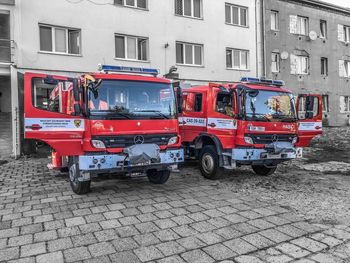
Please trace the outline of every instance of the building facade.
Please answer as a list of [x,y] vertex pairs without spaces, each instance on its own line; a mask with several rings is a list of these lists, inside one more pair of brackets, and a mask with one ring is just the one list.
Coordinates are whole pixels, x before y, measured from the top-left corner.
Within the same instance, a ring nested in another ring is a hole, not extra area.
[[297,94],[314,93],[323,95],[323,117],[326,125],[337,126],[349,125],[350,113],[350,10],[313,0],[303,0],[299,1],[289,0],[264,0],[261,7],[264,21],[262,30],[264,41],[262,47],[264,54],[264,66],[265,76],[275,79],[283,79],[286,83],[287,87]]
[[[11,45],[6,50],[4,69],[1,74],[5,76],[0,85],[1,99],[1,112],[11,112],[12,154],[18,156],[21,151],[21,136],[23,112],[23,73],[30,71],[37,71],[49,74],[63,74],[67,76],[75,76],[82,72],[96,72],[98,63],[117,65],[158,68],[162,74],[166,74],[172,66],[176,67],[181,80],[194,84],[212,81],[225,82],[237,80],[243,76],[260,76],[262,64],[258,58],[259,29],[256,0],[165,0],[161,1],[151,0],[59,0],[55,1],[39,0],[0,0],[0,14],[9,14],[6,27],[9,34],[3,36]],[[8,128],[4,133],[11,132]]]

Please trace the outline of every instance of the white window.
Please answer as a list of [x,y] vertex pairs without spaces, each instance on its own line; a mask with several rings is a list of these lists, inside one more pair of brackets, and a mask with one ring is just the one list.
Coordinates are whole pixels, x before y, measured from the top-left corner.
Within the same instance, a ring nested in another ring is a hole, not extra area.
[[272,9],[270,17],[271,23],[271,30],[274,30],[275,31],[279,30],[279,12],[277,11],[273,11]]
[[148,38],[132,36],[120,35],[116,34],[118,35],[115,35],[115,54],[116,58],[132,60],[147,61],[148,59]]
[[291,64],[291,74],[304,75],[310,74],[309,73],[309,58],[308,56],[298,55],[291,54],[290,58]]
[[350,78],[350,61],[348,60],[339,60],[339,76],[341,77]]
[[147,9],[147,0],[114,0],[114,4],[117,5],[119,5],[131,7],[143,9]]
[[272,61],[271,66],[271,70],[273,73],[277,73],[280,72],[280,53],[276,52],[272,52],[272,56],[271,57]]
[[326,76],[328,76],[328,58],[322,57],[321,60],[321,75]]
[[226,51],[226,67],[229,69],[248,70],[249,68],[249,51],[236,49],[227,48]]
[[340,111],[341,113],[345,113],[350,112],[350,96],[340,96]]
[[348,43],[350,42],[350,27],[346,26],[344,26],[344,41]]
[[322,95],[322,106],[323,112],[327,112],[331,111],[329,109],[329,96],[327,95]]
[[303,35],[307,35],[308,33],[309,23],[309,19],[306,17],[298,16],[294,15],[290,15],[290,33],[295,34]]
[[323,20],[320,20],[320,38],[326,39],[327,37],[327,21]]
[[202,0],[175,0],[175,14],[177,15],[190,17],[197,18],[202,18]]
[[39,25],[40,37],[40,51],[67,54],[74,54],[78,55],[81,51],[80,45],[81,41],[80,37],[81,33],[81,29],[76,29],[60,27],[45,25]]
[[225,19],[226,23],[234,25],[242,26],[247,27],[248,25],[248,8],[246,7],[238,6],[226,3],[225,6]]
[[187,43],[176,42],[176,62],[177,64],[190,65],[194,65],[199,66],[203,65],[203,45]]

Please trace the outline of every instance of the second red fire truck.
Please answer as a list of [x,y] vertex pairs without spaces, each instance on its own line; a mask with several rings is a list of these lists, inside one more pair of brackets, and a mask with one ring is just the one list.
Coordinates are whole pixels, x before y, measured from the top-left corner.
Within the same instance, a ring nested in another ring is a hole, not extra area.
[[183,91],[183,112],[179,120],[181,133],[186,156],[198,159],[202,175],[209,179],[216,179],[220,174],[220,168],[233,169],[242,165],[250,165],[257,175],[269,175],[275,172],[278,164],[302,156],[302,147],[308,146],[313,138],[322,133],[322,99],[320,95],[301,95],[295,98],[289,90],[283,88],[284,83],[280,81],[252,78],[242,78],[241,82],[229,84],[214,84],[192,87]]
[[152,69],[109,66],[101,66],[101,72],[74,78],[34,73],[26,73],[24,79],[25,102],[24,107],[25,138],[43,141],[52,148],[52,161],[51,168],[60,169],[68,168],[70,183],[73,191],[78,194],[88,193],[92,175],[114,172],[128,174],[145,173],[153,184],[161,184],[167,181],[171,170],[177,170],[177,164],[183,162],[184,157],[179,134],[177,101],[174,88],[170,80],[158,77],[158,71]]

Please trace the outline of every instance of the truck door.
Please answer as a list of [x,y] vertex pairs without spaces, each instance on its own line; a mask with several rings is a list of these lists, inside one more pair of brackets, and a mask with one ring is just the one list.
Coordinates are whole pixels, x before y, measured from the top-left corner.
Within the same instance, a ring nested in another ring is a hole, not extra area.
[[297,101],[298,126],[298,135],[299,139],[297,145],[297,146],[301,147],[305,147],[309,146],[312,139],[316,136],[322,134],[322,95],[307,94],[303,94],[298,96]]
[[85,124],[84,120],[80,115],[80,105],[76,103],[80,98],[79,93],[75,93],[75,96],[72,96],[73,88],[78,86],[77,79],[70,79],[66,77],[58,76],[50,76],[42,74],[30,73],[26,73],[24,77],[24,135],[25,139],[34,139],[43,141],[50,145],[53,149],[63,155],[78,155],[81,151],[81,142],[85,128]]

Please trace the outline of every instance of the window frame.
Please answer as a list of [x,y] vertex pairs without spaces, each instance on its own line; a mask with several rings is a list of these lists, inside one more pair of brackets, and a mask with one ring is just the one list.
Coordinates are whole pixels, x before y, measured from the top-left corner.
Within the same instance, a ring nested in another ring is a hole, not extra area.
[[[328,68],[328,58],[324,57],[322,57],[320,58],[321,66],[321,76],[328,76],[329,73]],[[326,71],[324,72],[322,72],[322,71],[323,68],[323,71]]]
[[[280,73],[280,64],[281,60],[280,53],[278,52],[271,52],[271,72],[274,73]],[[276,63],[276,67],[277,69],[275,72],[273,69],[273,63]],[[274,56],[274,54],[276,59],[277,57],[277,60],[275,61],[273,61],[272,56]]]
[[185,15],[185,0],[181,0],[182,4],[182,14],[180,14],[176,13],[176,10],[177,0],[174,0],[174,10],[175,16],[190,18],[195,19],[203,20],[203,0],[199,0],[200,2],[200,17],[194,16],[195,13],[194,8],[194,0],[190,0],[191,4],[191,15]]
[[[306,36],[308,35],[309,27],[309,17],[308,17],[297,15],[297,31],[298,35]],[[302,24],[301,22],[302,20],[306,21],[305,24],[305,34],[301,32],[302,26],[301,28]]]
[[[75,56],[82,56],[82,30],[78,28],[67,27],[63,26],[59,26],[47,24],[39,23],[39,53],[54,54],[62,55]],[[41,33],[40,31],[41,27],[51,28],[51,44],[52,50],[50,51],[41,49],[41,43],[40,45],[41,39]],[[69,33],[74,31],[78,31],[79,33],[79,40],[77,44],[78,44],[79,52],[78,54],[74,53],[69,53]],[[66,52],[64,52],[56,51],[56,29],[63,30],[65,31],[65,46]]]
[[[131,61],[144,62],[150,62],[149,42],[149,38],[147,37],[137,36],[133,35],[129,35],[117,33],[115,33],[114,36],[114,42],[115,50],[114,59],[119,60]],[[147,57],[146,60],[138,59],[139,57],[139,51],[138,46],[139,40],[145,40],[147,41],[146,56]],[[117,56],[117,48],[115,40],[116,40],[116,37],[123,37],[124,39],[124,58],[118,57]],[[132,38],[136,40],[135,43],[136,59],[130,58],[128,56],[128,38]]]
[[344,33],[344,42],[346,43],[350,43],[350,26],[343,25]]
[[[245,6],[242,6],[226,2],[225,5],[225,24],[235,26],[249,28],[249,7]],[[238,24],[233,23],[233,7],[239,8],[238,9]],[[242,25],[241,22],[241,9],[247,10],[246,11],[246,25]],[[227,22],[226,11],[226,6],[229,6],[230,8],[230,17],[231,22]]]
[[121,0],[122,2],[122,4],[120,4],[116,3],[116,0],[114,0],[113,5],[123,7],[132,8],[142,10],[148,11],[149,10],[148,7],[148,0],[145,0],[146,4],[146,8],[140,7],[137,6],[137,1],[139,0],[134,0],[134,6],[130,5],[128,5],[126,4],[126,0]]
[[346,105],[343,112],[342,110],[341,112],[341,107],[340,109],[340,113],[349,113],[350,111],[350,96],[344,95],[344,96],[340,96],[339,100],[341,97],[345,98],[344,99],[345,105]]
[[[271,10],[270,17],[270,29],[273,31],[279,31],[279,11],[273,10]],[[272,27],[272,19],[273,15],[276,15],[274,16],[275,22],[275,28]]]
[[[310,57],[305,55],[295,55],[295,56],[297,60],[296,71],[294,75],[309,75],[310,73]],[[303,59],[306,59],[307,63],[306,64],[307,72],[302,72],[303,64]],[[300,72],[299,70],[300,68]]]
[[[321,18],[320,23],[320,38],[323,39],[327,39],[328,35],[328,25],[326,20],[322,20]],[[324,31],[323,33],[321,32]]]
[[327,94],[323,94],[322,97],[322,106],[323,104],[322,111],[324,113],[328,113],[330,112],[329,105],[329,95]]
[[[234,48],[226,48],[226,69],[231,70],[248,71],[250,70],[250,54],[249,50],[240,49]],[[239,67],[235,67],[234,52],[235,51],[239,51],[240,53],[239,58],[239,62],[240,66]],[[242,68],[242,62],[241,64],[242,58],[242,52],[245,52],[246,54],[246,61],[247,63],[246,68]],[[229,67],[227,61],[227,56],[229,51],[231,51],[231,57],[232,67]]]
[[[177,47],[178,43],[180,45],[182,45],[182,59],[183,63],[178,62],[177,59],[177,48],[176,48],[175,49],[176,65],[186,66],[199,67],[204,67],[204,46],[203,44],[191,43],[179,41],[177,41],[176,40],[175,45]],[[191,45],[192,47],[192,62],[194,63],[190,64],[186,63],[186,50],[185,46],[187,45]],[[195,47],[200,47],[201,49],[201,64],[195,64]]]

